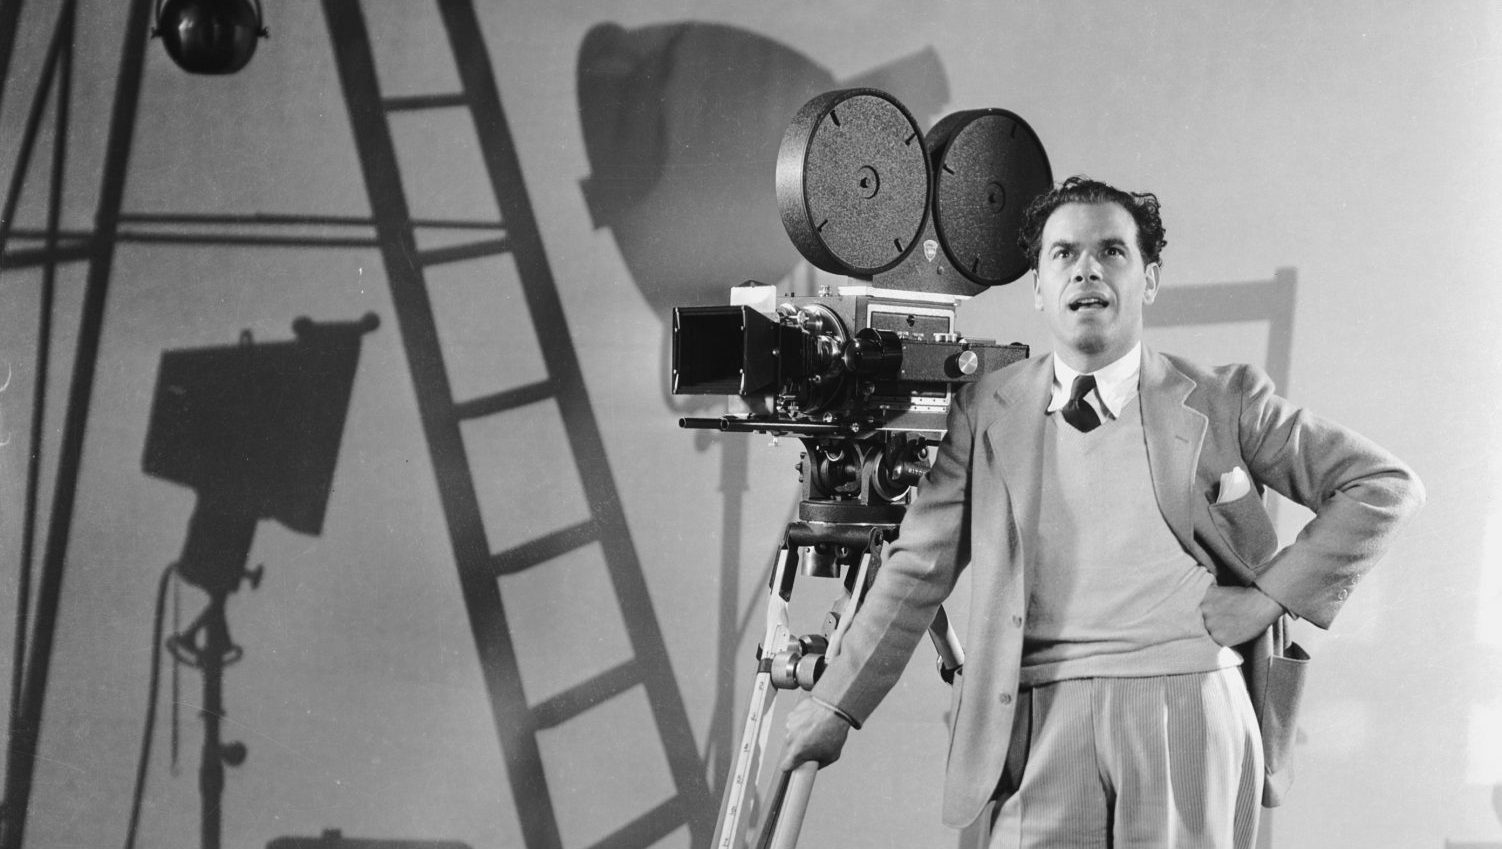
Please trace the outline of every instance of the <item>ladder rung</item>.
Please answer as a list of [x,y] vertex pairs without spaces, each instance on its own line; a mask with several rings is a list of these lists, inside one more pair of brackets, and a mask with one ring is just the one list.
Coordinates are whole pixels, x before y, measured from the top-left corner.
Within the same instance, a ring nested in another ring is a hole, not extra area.
[[382,100],[382,105],[388,112],[409,111],[429,109],[464,107],[468,105],[468,98],[463,92],[457,93],[418,95],[386,98]]
[[546,379],[493,394],[455,403],[453,407],[455,416],[460,420],[480,418],[553,398],[557,393],[555,383]]
[[631,849],[635,847],[652,846],[685,824],[688,819],[682,796],[674,796],[596,843],[589,849]]
[[417,255],[417,263],[423,267],[496,255],[511,252],[510,240],[504,237],[420,251]]
[[556,727],[613,697],[621,694],[642,683],[637,661],[631,660],[617,666],[542,702],[532,709],[537,728],[544,729]]
[[60,244],[51,250],[45,247],[18,249],[0,254],[0,268],[13,269],[45,265],[49,263],[61,263],[87,260],[92,256],[93,246],[92,239],[79,243]]
[[499,576],[515,574],[584,546],[598,539],[598,528],[591,519],[578,524],[555,531],[494,555],[492,560],[494,575]]

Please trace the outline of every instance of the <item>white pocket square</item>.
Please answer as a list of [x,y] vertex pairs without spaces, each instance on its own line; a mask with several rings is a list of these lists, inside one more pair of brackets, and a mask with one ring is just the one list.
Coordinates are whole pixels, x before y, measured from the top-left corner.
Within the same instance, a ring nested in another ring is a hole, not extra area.
[[1252,486],[1249,477],[1241,467],[1238,466],[1220,476],[1218,492],[1215,504],[1222,504],[1237,500],[1251,491]]

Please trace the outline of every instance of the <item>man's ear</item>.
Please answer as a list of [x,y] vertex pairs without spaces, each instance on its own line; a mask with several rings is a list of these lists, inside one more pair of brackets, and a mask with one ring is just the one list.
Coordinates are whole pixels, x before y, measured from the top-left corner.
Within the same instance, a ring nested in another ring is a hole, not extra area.
[[1154,262],[1147,265],[1145,269],[1145,277],[1144,300],[1144,304],[1152,304],[1155,299],[1159,287],[1160,277],[1160,263]]
[[1034,298],[1035,309],[1040,311],[1044,308],[1043,297],[1041,289],[1041,282],[1036,266],[1032,271]]

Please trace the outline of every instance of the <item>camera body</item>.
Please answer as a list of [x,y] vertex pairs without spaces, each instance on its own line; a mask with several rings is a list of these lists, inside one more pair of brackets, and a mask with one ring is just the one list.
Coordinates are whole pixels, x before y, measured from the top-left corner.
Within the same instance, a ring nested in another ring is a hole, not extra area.
[[951,396],[958,386],[1027,356],[1027,346],[961,338],[955,331],[956,306],[949,298],[916,298],[907,292],[852,284],[829,296],[776,298],[771,286],[749,283],[735,289],[730,306],[681,307],[674,310],[672,383],[675,394],[734,394],[744,399],[748,415],[709,421],[722,430],[755,430],[811,436],[853,436],[880,431],[916,433],[934,442],[942,437]]

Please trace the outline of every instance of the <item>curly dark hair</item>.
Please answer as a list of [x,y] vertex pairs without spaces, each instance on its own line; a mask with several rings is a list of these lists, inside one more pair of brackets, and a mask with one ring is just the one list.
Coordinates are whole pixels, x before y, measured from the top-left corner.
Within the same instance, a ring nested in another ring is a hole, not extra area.
[[1138,244],[1145,264],[1161,263],[1161,251],[1166,246],[1165,231],[1160,215],[1160,202],[1154,193],[1130,193],[1082,175],[1070,176],[1058,186],[1034,199],[1024,212],[1018,241],[1031,268],[1037,268],[1041,249],[1042,232],[1046,222],[1055,210],[1068,203],[1117,203],[1133,216],[1137,226]]

